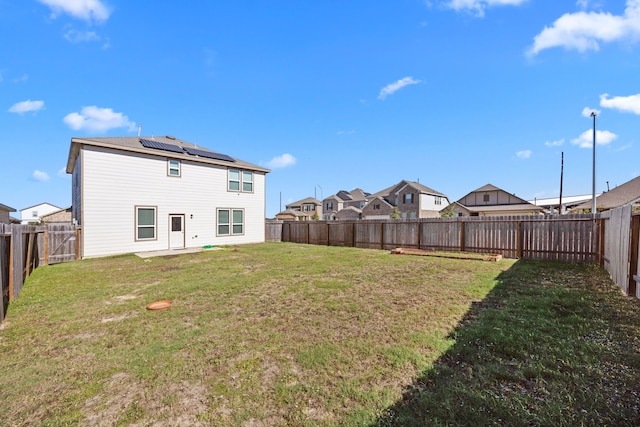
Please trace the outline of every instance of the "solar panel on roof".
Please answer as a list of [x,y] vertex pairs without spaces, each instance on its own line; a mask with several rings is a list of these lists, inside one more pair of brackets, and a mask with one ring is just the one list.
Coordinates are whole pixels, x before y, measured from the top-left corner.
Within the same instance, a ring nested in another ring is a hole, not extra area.
[[145,139],[140,139],[140,142],[144,147],[179,153],[183,153],[183,149],[176,145],[163,143],[158,141]]
[[184,149],[188,154],[196,156],[208,158],[212,159],[225,161],[234,162],[235,160],[229,156],[219,153],[192,148],[184,147]]

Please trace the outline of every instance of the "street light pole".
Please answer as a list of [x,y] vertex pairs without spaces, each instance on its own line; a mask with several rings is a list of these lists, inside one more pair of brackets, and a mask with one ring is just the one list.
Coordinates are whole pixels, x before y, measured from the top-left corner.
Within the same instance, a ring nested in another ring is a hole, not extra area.
[[590,115],[593,119],[593,154],[592,177],[592,214],[595,219],[596,211],[596,117],[597,115],[595,111],[592,111]]

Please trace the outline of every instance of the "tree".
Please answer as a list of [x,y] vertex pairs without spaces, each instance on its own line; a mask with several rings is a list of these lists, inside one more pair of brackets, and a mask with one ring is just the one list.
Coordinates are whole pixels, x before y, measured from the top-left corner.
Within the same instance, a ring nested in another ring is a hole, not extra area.
[[453,202],[445,208],[440,211],[440,216],[443,218],[451,218],[455,216],[455,211]]
[[398,208],[394,206],[393,209],[392,213],[390,214],[390,218],[393,219],[399,219],[401,218],[401,214]]

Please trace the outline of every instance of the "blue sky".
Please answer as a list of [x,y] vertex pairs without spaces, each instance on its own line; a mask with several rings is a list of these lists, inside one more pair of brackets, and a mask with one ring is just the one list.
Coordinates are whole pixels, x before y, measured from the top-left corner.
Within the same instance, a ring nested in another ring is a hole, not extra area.
[[561,1],[523,0],[216,1],[32,0],[0,0],[0,125],[2,132],[0,203],[20,209],[46,201],[61,207],[70,206],[71,180],[64,172],[71,138],[87,136],[135,136],[139,124],[143,135],[171,135],[271,169],[267,177],[267,216],[274,216],[286,204],[312,195],[319,198],[357,187],[373,193],[405,179],[418,181],[456,200],[488,182],[526,199],[555,197],[559,195],[561,155],[564,151],[564,196],[592,193],[592,111],[597,111],[597,192],[614,187],[640,175],[640,0]]

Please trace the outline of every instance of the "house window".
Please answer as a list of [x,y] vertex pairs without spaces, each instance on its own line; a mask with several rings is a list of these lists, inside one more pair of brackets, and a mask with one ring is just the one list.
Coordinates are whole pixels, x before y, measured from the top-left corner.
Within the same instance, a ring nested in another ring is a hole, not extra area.
[[333,202],[327,202],[327,210],[329,211],[333,210]]
[[404,203],[407,204],[413,203],[413,193],[406,193],[404,196]]
[[253,192],[253,172],[246,171],[242,171],[242,184],[243,192]]
[[32,211],[32,216],[33,218],[37,218],[38,216],[38,211],[34,211],[36,210]]
[[489,202],[490,200],[490,195],[488,194],[484,194],[483,197],[483,201],[485,202]]
[[365,201],[360,201],[360,208],[363,208],[365,204]]
[[435,205],[441,205],[442,203],[442,197],[440,196],[434,196],[434,201]]
[[181,175],[181,164],[179,160],[168,159],[168,174],[169,176],[173,176],[180,177]]
[[253,172],[247,171],[242,171],[230,169],[228,172],[228,190],[232,191],[253,192]]
[[241,209],[218,209],[218,235],[242,235],[244,232],[244,211]]
[[156,240],[156,207],[136,207],[136,240]]
[[373,207],[374,210],[379,210],[380,208],[380,204],[374,204]]

